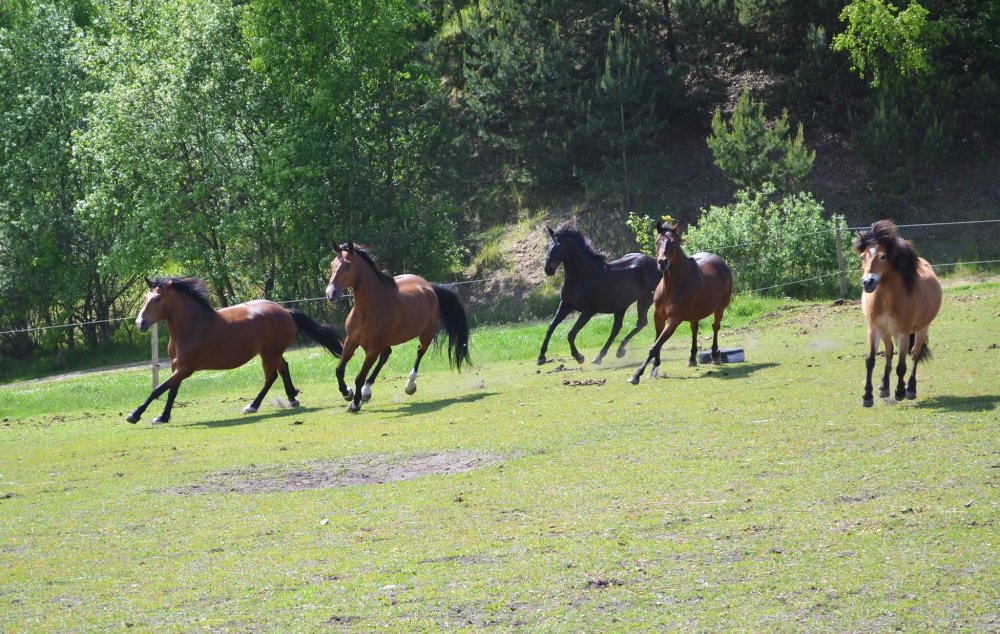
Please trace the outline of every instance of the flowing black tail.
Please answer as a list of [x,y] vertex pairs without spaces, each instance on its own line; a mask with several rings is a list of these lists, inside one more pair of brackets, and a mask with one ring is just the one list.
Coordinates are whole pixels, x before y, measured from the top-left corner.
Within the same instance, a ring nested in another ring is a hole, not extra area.
[[437,285],[432,285],[439,302],[441,321],[449,339],[448,344],[448,354],[449,364],[455,366],[460,370],[463,363],[471,364],[468,347],[469,341],[469,328],[466,313],[457,295],[452,291]]
[[300,311],[295,309],[288,309],[299,330],[304,333],[327,349],[335,356],[339,358],[342,354],[343,350],[343,346],[342,339],[333,327],[319,323]]

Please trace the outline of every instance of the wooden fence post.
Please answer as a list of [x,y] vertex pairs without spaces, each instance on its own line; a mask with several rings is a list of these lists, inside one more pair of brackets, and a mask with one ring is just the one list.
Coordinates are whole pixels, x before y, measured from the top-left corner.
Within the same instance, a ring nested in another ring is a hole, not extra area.
[[151,354],[152,376],[152,384],[154,389],[159,384],[158,377],[158,322],[151,325]]
[[843,299],[847,296],[846,269],[842,246],[842,238],[841,223],[838,219],[835,224],[836,232],[836,250],[839,272],[840,298]]

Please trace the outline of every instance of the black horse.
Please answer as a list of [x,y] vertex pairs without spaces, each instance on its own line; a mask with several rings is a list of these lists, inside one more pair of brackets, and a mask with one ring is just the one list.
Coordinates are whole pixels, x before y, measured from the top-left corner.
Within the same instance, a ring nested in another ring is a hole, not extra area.
[[547,227],[551,240],[547,248],[545,271],[551,277],[561,263],[565,268],[565,277],[560,294],[560,303],[543,341],[538,360],[539,365],[546,362],[546,352],[552,332],[570,312],[579,311],[580,316],[567,335],[572,355],[580,364],[585,360],[575,346],[575,336],[595,314],[614,314],[614,320],[610,336],[593,363],[600,364],[621,328],[626,310],[636,302],[638,319],[634,328],[620,343],[616,356],[623,358],[627,342],[648,323],[647,314],[653,299],[653,293],[662,276],[653,257],[637,253],[630,253],[615,261],[608,262],[607,257],[595,251],[576,227],[575,221],[571,220],[561,224],[555,231]]

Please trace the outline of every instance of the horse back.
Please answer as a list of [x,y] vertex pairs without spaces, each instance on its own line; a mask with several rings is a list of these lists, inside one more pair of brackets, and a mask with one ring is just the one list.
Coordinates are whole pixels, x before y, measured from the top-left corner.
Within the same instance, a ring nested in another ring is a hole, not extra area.
[[297,331],[295,323],[287,309],[267,300],[256,300],[216,310],[219,319],[213,322],[197,340],[196,345],[177,344],[178,348],[183,348],[195,369],[229,369],[241,366],[257,355],[271,355],[280,354],[291,345]]
[[733,283],[733,277],[732,270],[724,259],[714,254],[706,252],[697,252],[691,256],[698,265],[704,280],[709,286],[714,286],[717,280],[723,305],[728,305],[731,298]]

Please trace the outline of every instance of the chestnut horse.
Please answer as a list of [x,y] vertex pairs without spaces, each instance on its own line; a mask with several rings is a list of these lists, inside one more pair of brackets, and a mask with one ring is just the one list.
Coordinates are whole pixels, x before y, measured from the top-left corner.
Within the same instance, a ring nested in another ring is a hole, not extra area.
[[[898,381],[895,392],[895,400],[916,399],[916,375],[917,363],[932,356],[927,345],[929,326],[938,313],[942,302],[942,288],[930,265],[918,255],[913,245],[900,236],[894,223],[888,220],[874,222],[870,230],[859,232],[853,246],[862,259],[862,308],[868,322],[866,372],[863,407],[871,407],[874,401],[873,396],[872,375],[880,339],[884,342],[886,361],[879,397],[888,399],[890,392],[890,373],[894,351],[894,338],[899,349],[899,360],[896,370]],[[904,383],[907,351],[913,358],[913,368],[908,383]]]
[[576,227],[575,221],[571,220],[563,223],[555,230],[546,227],[550,237],[544,270],[551,277],[561,263],[564,267],[565,277],[560,293],[560,302],[543,340],[537,363],[545,364],[548,344],[555,328],[574,310],[581,314],[567,335],[572,356],[581,364],[585,359],[575,346],[576,335],[595,314],[614,314],[610,336],[592,363],[600,364],[621,328],[626,310],[634,303],[637,307],[637,321],[635,326],[622,340],[616,352],[618,358],[625,356],[625,346],[647,323],[647,315],[660,275],[654,259],[644,254],[630,253],[615,261],[608,262],[606,256],[595,251]]
[[136,423],[149,405],[165,391],[170,390],[163,412],[153,420],[154,424],[168,422],[173,404],[181,382],[196,371],[230,369],[242,366],[256,356],[261,356],[265,382],[257,397],[242,410],[244,414],[256,412],[269,389],[280,373],[290,406],[297,406],[299,390],[295,389],[283,354],[300,330],[339,357],[342,351],[341,339],[332,328],[318,323],[299,311],[285,308],[268,300],[257,300],[217,310],[209,302],[203,282],[199,279],[170,277],[146,280],[149,290],[144,299],[144,305],[136,320],[137,327],[144,332],[154,323],[165,320],[169,331],[168,352],[171,359],[172,375],[153,390],[147,400],[125,418],[130,423]]
[[683,321],[690,322],[692,334],[692,347],[688,366],[697,366],[697,337],[699,321],[714,313],[713,330],[712,357],[714,365],[721,363],[718,342],[718,333],[724,312],[729,304],[732,293],[733,277],[729,266],[722,258],[711,253],[699,252],[690,257],[685,256],[681,246],[682,240],[676,223],[667,223],[661,220],[657,224],[656,229],[658,236],[656,242],[657,264],[663,276],[654,294],[654,324],[658,335],[646,360],[628,381],[636,386],[650,361],[655,362],[648,376],[657,377],[661,348]]
[[[448,360],[460,370],[463,362],[470,362],[468,349],[469,329],[465,311],[455,293],[415,275],[408,274],[391,277],[380,270],[366,251],[350,242],[335,248],[336,256],[331,263],[331,274],[325,296],[332,302],[347,289],[353,289],[354,305],[346,320],[346,333],[341,360],[336,370],[340,392],[350,403],[348,410],[356,413],[371,397],[371,387],[392,352],[391,347],[419,337],[416,359],[404,391],[409,395],[415,393],[418,370],[421,360],[442,325],[449,338]],[[347,387],[344,378],[346,366],[359,346],[365,350],[365,358],[352,390]]]

